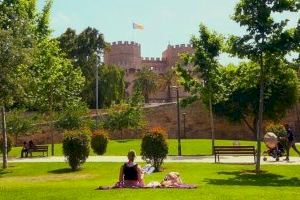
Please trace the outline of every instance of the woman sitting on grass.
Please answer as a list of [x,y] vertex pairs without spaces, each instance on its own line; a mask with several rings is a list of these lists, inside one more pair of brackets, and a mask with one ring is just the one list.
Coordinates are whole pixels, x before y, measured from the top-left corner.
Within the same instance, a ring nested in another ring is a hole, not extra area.
[[141,168],[138,164],[134,162],[136,155],[135,151],[131,150],[132,151],[129,151],[127,156],[128,158],[128,162],[121,166],[119,177],[119,181],[115,186],[115,187],[120,188],[140,187],[144,187],[144,179],[143,181],[144,176],[143,172]]

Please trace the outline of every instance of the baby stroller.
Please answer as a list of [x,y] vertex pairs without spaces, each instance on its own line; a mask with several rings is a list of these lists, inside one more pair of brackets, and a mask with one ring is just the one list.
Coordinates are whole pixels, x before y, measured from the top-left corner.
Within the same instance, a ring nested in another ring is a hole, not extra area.
[[264,143],[266,144],[267,150],[263,152],[263,156],[264,156],[263,160],[266,161],[267,159],[267,155],[272,157],[276,159],[276,161],[278,161],[280,160],[278,159],[284,155],[284,147],[282,143],[274,133],[270,132],[269,132],[265,134],[264,139]]

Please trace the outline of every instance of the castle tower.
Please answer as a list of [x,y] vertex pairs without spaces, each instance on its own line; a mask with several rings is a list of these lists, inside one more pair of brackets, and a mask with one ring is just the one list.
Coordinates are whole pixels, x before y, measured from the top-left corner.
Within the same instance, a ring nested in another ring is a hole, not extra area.
[[186,45],[187,44],[180,44],[182,45],[178,45],[172,46],[173,45],[168,45],[167,49],[162,53],[162,59],[165,60],[166,60],[168,67],[170,67],[175,66],[175,65],[180,59],[180,54],[185,53],[192,54],[194,51],[191,45],[190,44]]
[[141,68],[141,47],[139,43],[125,41],[125,42],[120,41],[118,42],[114,42],[110,44],[110,48],[104,52],[104,63],[107,64],[111,64],[116,65],[122,67],[126,69],[126,71],[130,70],[134,70],[134,71]]

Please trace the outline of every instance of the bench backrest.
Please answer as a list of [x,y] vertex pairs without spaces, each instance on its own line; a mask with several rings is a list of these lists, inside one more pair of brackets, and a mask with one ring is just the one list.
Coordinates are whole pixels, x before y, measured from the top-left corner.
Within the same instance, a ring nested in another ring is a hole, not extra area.
[[254,153],[255,151],[255,147],[253,146],[215,146],[214,148],[214,152],[217,153],[242,153],[240,154]]
[[35,148],[35,150],[48,150],[48,146],[46,145],[36,145]]

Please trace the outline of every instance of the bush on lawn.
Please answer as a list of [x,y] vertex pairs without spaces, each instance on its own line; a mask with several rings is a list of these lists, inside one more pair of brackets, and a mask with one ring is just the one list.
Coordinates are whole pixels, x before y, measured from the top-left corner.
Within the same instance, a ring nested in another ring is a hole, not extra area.
[[[9,153],[11,151],[12,147],[12,141],[10,137],[7,137],[7,153]],[[0,154],[4,153],[3,152],[3,137],[1,137],[0,140]]]
[[108,142],[108,135],[107,131],[103,130],[97,130],[93,132],[91,140],[91,146],[94,152],[98,155],[103,155],[106,151],[107,146]]
[[70,166],[74,171],[78,169],[82,163],[83,164],[85,162],[89,155],[90,148],[89,144],[90,140],[90,136],[88,131],[84,130],[78,130],[74,131],[66,131],[64,135],[63,144],[63,151],[64,155],[67,159]]
[[150,162],[151,165],[155,167],[155,172],[160,171],[161,166],[168,153],[168,145],[166,140],[167,136],[166,131],[159,127],[155,127],[157,128],[152,128],[151,130],[147,131],[143,137],[141,147],[141,154],[143,159],[149,162]]

